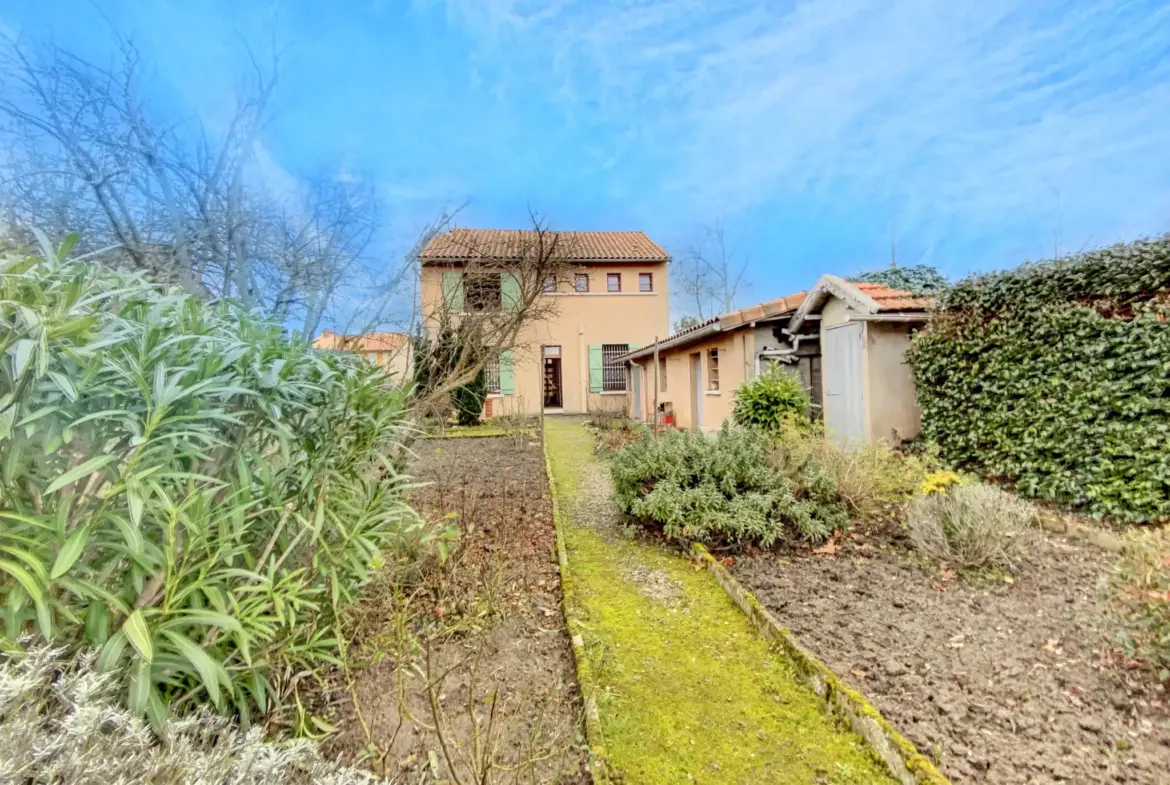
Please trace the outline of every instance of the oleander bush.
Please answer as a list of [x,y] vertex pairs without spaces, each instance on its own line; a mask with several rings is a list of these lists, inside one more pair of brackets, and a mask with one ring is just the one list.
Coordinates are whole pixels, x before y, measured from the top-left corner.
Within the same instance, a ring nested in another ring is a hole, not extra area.
[[775,367],[745,382],[734,392],[733,419],[739,425],[773,431],[778,431],[790,425],[807,423],[811,404],[809,396],[799,377],[779,367]]
[[1135,531],[1128,536],[1121,555],[1116,562],[1110,582],[1110,591],[1116,616],[1121,620],[1121,642],[1129,655],[1147,663],[1160,682],[1170,682],[1170,529],[1159,528],[1146,531]]
[[951,485],[946,490],[915,498],[909,506],[909,535],[918,551],[935,560],[962,569],[996,568],[1010,571],[1016,569],[1031,546],[1034,531],[1031,526],[1036,512],[1030,504],[995,486],[975,483]]
[[405,401],[384,370],[346,355],[318,352],[228,302],[215,305],[110,269],[68,259],[69,245],[55,251],[42,241],[41,252],[7,251],[0,258],[0,633],[8,650],[30,635],[64,646],[95,647],[97,671],[127,673],[125,703],[131,716],[147,716],[160,728],[168,712],[205,704],[249,724],[255,714],[269,711],[323,665],[338,662],[337,619],[389,553],[410,553],[426,534],[420,520],[403,500],[407,479],[400,472]]
[[775,437],[763,431],[728,425],[713,437],[692,431],[668,431],[657,437],[648,435],[622,449],[611,464],[617,498],[622,509],[641,524],[661,530],[668,538],[684,542],[694,540],[716,546],[735,546],[753,544],[768,547],[784,539],[817,542],[847,524],[846,506],[839,498],[833,478],[813,460],[784,462],[774,460]]
[[0,656],[0,782],[42,785],[65,783],[72,785],[137,785],[222,783],[226,785],[375,785],[382,781],[365,772],[330,765],[320,757],[314,744],[304,738],[281,743],[266,740],[259,728],[244,732],[223,718],[204,712],[165,721],[156,733],[123,707],[120,699],[122,687],[113,675],[96,673],[93,656],[66,657],[62,651],[41,646],[19,656]]
[[1095,515],[1140,523],[1170,519],[1170,354],[1170,235],[1103,249],[962,281],[939,294],[940,312],[915,338],[909,357],[914,372],[925,438],[939,445],[944,458],[956,466],[1012,483],[1021,494],[1077,506]]

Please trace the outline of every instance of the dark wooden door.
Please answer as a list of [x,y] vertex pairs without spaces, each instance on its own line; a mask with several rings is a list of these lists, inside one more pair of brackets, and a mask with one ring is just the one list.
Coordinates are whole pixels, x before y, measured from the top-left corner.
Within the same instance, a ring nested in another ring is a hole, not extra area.
[[563,407],[562,388],[561,357],[544,357],[544,408],[559,408]]

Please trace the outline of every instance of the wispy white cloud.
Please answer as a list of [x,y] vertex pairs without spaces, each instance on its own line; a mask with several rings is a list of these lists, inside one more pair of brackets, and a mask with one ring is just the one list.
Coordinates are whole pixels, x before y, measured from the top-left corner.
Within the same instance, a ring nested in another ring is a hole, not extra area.
[[468,30],[483,56],[508,63],[496,73],[512,92],[534,82],[556,95],[559,109],[571,124],[605,123],[621,129],[591,154],[617,165],[653,157],[666,171],[660,186],[701,213],[751,208],[777,198],[864,204],[913,232],[925,247],[943,233],[976,236],[1006,228],[1050,239],[1057,226],[1067,246],[1170,228],[1170,19],[1170,7],[1160,2],[1000,0],[943,3],[936,0],[808,0],[794,3],[765,0],[447,0],[448,13]]

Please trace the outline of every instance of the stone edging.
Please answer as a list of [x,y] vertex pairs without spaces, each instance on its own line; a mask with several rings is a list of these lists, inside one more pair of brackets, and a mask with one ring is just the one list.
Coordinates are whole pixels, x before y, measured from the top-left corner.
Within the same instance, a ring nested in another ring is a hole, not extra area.
[[1120,553],[1124,548],[1124,542],[1121,537],[1108,531],[1080,524],[1060,517],[1047,515],[1042,512],[1035,516],[1038,525],[1043,529],[1087,542],[1111,553]]
[[550,495],[555,532],[556,547],[562,590],[562,608],[576,665],[577,680],[583,703],[586,740],[590,750],[590,771],[594,785],[610,785],[609,767],[598,707],[595,698],[596,688],[591,667],[587,657],[580,618],[581,613],[569,572],[568,558],[563,533],[564,522],[546,443],[542,435],[541,443]]
[[897,731],[864,696],[849,686],[822,661],[806,649],[748,592],[735,579],[701,544],[692,543],[691,552],[701,560],[727,594],[765,638],[780,648],[796,667],[798,675],[824,700],[826,711],[847,723],[853,731],[863,738],[885,763],[893,775],[904,785],[950,785],[950,783],[914,745]]

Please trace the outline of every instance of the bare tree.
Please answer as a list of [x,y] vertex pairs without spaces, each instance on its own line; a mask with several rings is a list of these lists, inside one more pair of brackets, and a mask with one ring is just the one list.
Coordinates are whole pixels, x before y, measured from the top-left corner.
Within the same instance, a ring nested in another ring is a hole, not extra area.
[[547,296],[551,289],[569,284],[574,266],[575,234],[553,230],[544,217],[530,210],[530,229],[513,231],[486,244],[476,233],[458,229],[430,235],[436,240],[419,246],[416,258],[420,275],[427,266],[458,275],[459,289],[423,290],[421,327],[430,341],[428,356],[416,356],[415,363],[428,363],[426,387],[418,393],[423,407],[444,401],[451,391],[472,381],[488,362],[498,359],[506,349],[532,350],[520,342],[522,333],[527,326],[552,318],[557,310],[558,298]]
[[0,210],[18,225],[36,226],[57,237],[75,231],[82,235],[82,251],[114,246],[105,261],[142,270],[157,280],[180,284],[188,291],[209,297],[233,297],[289,326],[308,339],[331,311],[341,311],[339,300],[361,301],[372,285],[368,252],[378,230],[382,207],[369,180],[345,181],[319,174],[306,180],[292,193],[273,193],[255,156],[260,135],[271,118],[270,105],[278,80],[280,54],[274,42],[263,59],[248,49],[250,68],[242,77],[234,111],[223,128],[212,131],[196,120],[164,119],[143,96],[142,59],[132,41],[115,33],[116,51],[109,64],[91,63],[51,43],[31,44],[0,36],[0,142],[8,153],[0,164]]
[[702,230],[701,239],[678,259],[671,273],[672,280],[684,310],[700,322],[732,310],[743,288],[748,265],[748,259],[738,259],[728,246],[723,222],[721,218]]

